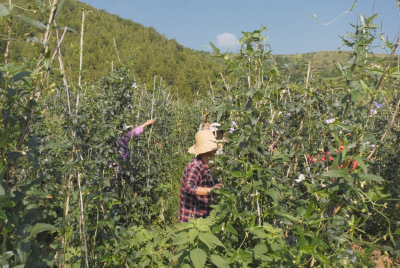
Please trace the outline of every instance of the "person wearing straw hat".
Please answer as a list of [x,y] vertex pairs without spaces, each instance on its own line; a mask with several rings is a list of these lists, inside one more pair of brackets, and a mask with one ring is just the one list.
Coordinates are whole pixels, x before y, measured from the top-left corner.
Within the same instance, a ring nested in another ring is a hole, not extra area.
[[216,184],[212,178],[211,171],[208,166],[208,160],[216,154],[218,147],[217,141],[213,133],[210,130],[206,129],[198,132],[195,136],[196,144],[189,149],[188,152],[196,155],[187,165],[184,170],[181,189],[180,192],[180,198],[178,222],[188,222],[192,218],[203,218],[208,216],[212,208],[210,206],[215,198],[211,195],[211,191],[216,188],[221,188],[221,184]]

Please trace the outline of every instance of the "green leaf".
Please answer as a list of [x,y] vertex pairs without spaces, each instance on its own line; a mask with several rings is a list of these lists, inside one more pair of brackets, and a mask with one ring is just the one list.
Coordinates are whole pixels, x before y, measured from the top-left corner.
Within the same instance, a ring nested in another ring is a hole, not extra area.
[[2,135],[0,136],[2,136],[0,140],[0,148],[2,148],[6,143],[9,137],[9,133],[5,132],[7,133],[1,133]]
[[[71,28],[67,27],[67,31],[69,31],[75,34],[79,34],[77,31]],[[65,26],[55,26],[53,27],[59,29],[64,30],[65,28]]]
[[252,254],[246,251],[244,251],[241,249],[239,249],[238,252],[238,257],[239,259],[244,261],[248,261],[252,260]]
[[256,228],[252,230],[252,233],[258,237],[259,238],[266,238],[268,235],[262,230],[264,229]]
[[199,233],[199,231],[195,229],[190,229],[188,235],[189,241],[192,242],[193,242],[195,238],[196,238]]
[[27,153],[27,155],[29,159],[33,164],[33,167],[36,169],[40,169],[40,167],[38,159],[38,149],[37,151],[38,145],[37,137],[36,135],[32,135],[29,141],[24,143],[29,149]]
[[211,235],[211,239],[213,243],[217,245],[225,248],[224,244],[219,240],[219,238],[212,234]]
[[172,244],[175,245],[180,245],[184,244],[188,242],[188,232],[182,232],[180,233],[179,233],[173,241]]
[[3,17],[9,15],[10,13],[6,6],[5,6],[2,4],[0,4],[0,17]]
[[0,207],[14,207],[16,204],[12,201],[8,199],[8,198],[3,195],[4,196],[0,196]]
[[32,25],[33,26],[42,30],[46,30],[46,28],[47,28],[45,24],[39,21],[31,19],[31,18],[26,17],[22,15],[16,15],[16,17],[17,17],[23,21],[27,23]]
[[[214,235],[210,233],[200,233],[199,236],[200,239],[205,243],[210,247],[209,244],[212,243],[219,246],[224,247],[225,247],[221,241]],[[207,243],[205,242],[206,240],[207,242]]]
[[400,78],[400,71],[396,71],[394,72],[389,76],[396,78]]
[[268,252],[268,247],[266,245],[262,244],[259,244],[254,247],[253,251],[256,256],[258,255],[260,256]]
[[345,169],[337,170],[339,169],[334,169],[327,171],[323,173],[322,172],[322,176],[331,177],[329,178],[338,177],[343,177],[345,178],[349,176],[349,169],[347,168],[343,168]]
[[[371,252],[379,246],[379,244],[376,244],[371,247],[365,250],[365,254],[369,254]],[[399,233],[400,235],[400,232]]]
[[62,10],[63,6],[64,6],[65,0],[61,0],[57,6],[55,11],[54,20],[56,20],[59,15],[61,10]]
[[211,262],[215,265],[220,268],[228,268],[230,267],[227,261],[220,256],[218,255],[211,255]]
[[355,160],[360,166],[362,170],[363,170],[366,175],[367,173],[367,168],[361,157],[355,156],[351,156],[348,158],[351,158]]
[[8,252],[4,252],[2,256],[0,256],[0,261],[1,259],[3,260],[7,260],[13,256],[14,255],[13,251],[6,251]]
[[19,73],[18,73],[13,76],[10,80],[11,81],[16,82],[22,80],[22,78],[30,76],[31,72],[29,71],[24,71]]
[[289,155],[285,153],[280,152],[279,150],[275,150],[273,155],[271,159],[274,160],[281,160],[285,162],[289,162],[290,160],[290,155]]
[[232,224],[228,223],[226,225],[226,231],[227,231],[233,234],[238,235],[238,233],[234,227],[233,228]]
[[6,214],[4,210],[0,210],[0,219],[3,219],[6,223],[8,219]]
[[385,180],[381,177],[376,175],[370,174],[353,173],[352,172],[351,176],[356,179],[359,179],[369,181],[369,180],[378,182],[382,182]]
[[175,226],[177,229],[181,229],[182,230],[192,228],[194,225],[190,223],[186,222],[182,222],[184,223],[179,223],[175,224]]
[[214,54],[219,55],[220,55],[220,49],[219,49],[211,42],[209,42],[214,52]]
[[235,172],[230,172],[230,175],[233,177],[238,177],[239,178],[244,177],[244,174],[242,172],[238,171],[233,171]]
[[210,235],[209,233],[205,233],[201,232],[198,236],[199,239],[205,244],[206,244],[209,249],[213,248],[212,239],[209,235]]
[[[5,173],[7,169],[7,166],[0,166],[0,181],[2,181]],[[4,189],[3,187],[2,191],[0,187],[0,195],[4,195],[5,193]]]
[[277,190],[274,188],[269,188],[265,193],[269,195],[273,200],[275,204],[279,204],[279,194],[278,190]]
[[22,263],[25,264],[29,256],[30,252],[30,242],[29,237],[28,239],[24,239],[17,242],[17,251]]
[[58,229],[54,226],[49,224],[41,223],[37,223],[32,229],[31,231],[31,235],[32,237],[36,237],[37,234],[44,231],[57,231]]
[[285,217],[290,220],[294,222],[297,222],[301,220],[297,218],[290,214],[286,212],[279,211],[275,211],[275,215],[277,215]]
[[207,257],[206,253],[201,249],[199,248],[194,248],[190,253],[190,258],[192,262],[195,267],[196,268],[203,268],[205,264]]

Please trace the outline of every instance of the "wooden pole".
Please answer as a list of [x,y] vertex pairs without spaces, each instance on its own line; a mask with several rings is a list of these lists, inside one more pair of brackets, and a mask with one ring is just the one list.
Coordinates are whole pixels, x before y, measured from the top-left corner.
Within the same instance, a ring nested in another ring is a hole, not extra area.
[[79,172],[78,174],[78,183],[80,199],[81,215],[82,226],[84,239],[85,249],[85,255],[86,263],[86,267],[89,268],[88,257],[88,253],[86,237],[85,230],[84,213],[83,205],[82,194],[80,178],[81,178],[81,174]]
[[79,72],[78,85],[80,88],[81,84],[81,79],[82,75],[81,73],[82,69],[83,53],[83,41],[84,29],[85,11],[82,11],[82,23],[81,32],[80,49],[80,59]]
[[116,44],[115,38],[113,38],[115,50],[116,50],[117,55],[120,65],[122,65],[118,51]]

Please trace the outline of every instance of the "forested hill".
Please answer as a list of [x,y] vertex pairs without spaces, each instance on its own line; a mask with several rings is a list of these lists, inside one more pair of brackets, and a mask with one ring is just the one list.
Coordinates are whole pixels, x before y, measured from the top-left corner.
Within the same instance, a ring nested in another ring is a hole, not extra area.
[[[214,71],[222,69],[222,65],[209,58],[206,52],[200,52],[186,48],[178,43],[175,39],[170,40],[151,27],[146,27],[142,25],[95,8],[87,4],[74,0],[66,0],[60,15],[56,20],[58,25],[71,27],[80,33],[82,17],[82,10],[87,11],[85,19],[83,58],[83,68],[88,71],[83,75],[83,81],[93,81],[110,72],[113,63],[115,68],[120,65],[114,45],[114,37],[122,64],[127,64],[126,60],[134,65],[129,69],[137,78],[139,84],[145,84],[152,89],[154,76],[157,75],[157,84],[162,78],[166,86],[171,86],[173,91],[178,90],[180,97],[190,98],[193,93],[205,94],[209,89],[210,85],[209,79],[214,82]],[[44,32],[16,18],[12,30],[12,38],[18,39],[20,43],[13,41],[11,48],[11,61],[23,63],[22,55],[31,59],[37,57],[40,47],[32,43],[26,44],[25,40],[30,37],[42,37]],[[79,48],[80,36],[76,34],[68,34],[62,46],[64,60],[69,73],[74,79],[78,75],[77,71],[79,66]],[[15,6],[13,14],[20,14],[42,21],[48,20],[37,5],[43,5],[48,8],[48,1],[14,0],[12,2]],[[0,34],[6,34],[7,27],[2,27]],[[18,7],[37,11],[35,13],[23,10]],[[52,42],[55,42],[56,36],[52,36]]]

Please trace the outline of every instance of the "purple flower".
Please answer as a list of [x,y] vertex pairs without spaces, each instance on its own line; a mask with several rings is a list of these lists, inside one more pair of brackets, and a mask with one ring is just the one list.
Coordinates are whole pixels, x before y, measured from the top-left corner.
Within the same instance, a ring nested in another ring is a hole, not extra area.
[[371,144],[370,147],[371,148],[375,148],[375,144]]
[[122,115],[121,114],[120,119],[122,119]]
[[383,108],[384,106],[384,104],[380,104],[376,102],[374,102],[374,104],[376,107],[377,108]]
[[288,112],[285,116],[286,118],[287,116],[287,118],[291,116],[290,112],[289,114]]
[[85,129],[85,126],[84,125],[80,126],[84,129]]
[[137,88],[137,85],[135,81],[132,85],[132,87]]
[[237,125],[236,122],[232,121],[231,124],[232,127],[235,127]]
[[87,97],[85,97],[85,100],[87,100]]
[[233,127],[232,129],[231,127],[229,132],[231,135],[234,131]]
[[325,124],[329,124],[328,125],[333,123],[335,120],[335,118],[331,118],[333,119],[329,119],[325,121],[327,123]]
[[112,165],[109,165],[109,168],[112,168]]
[[48,160],[46,157],[45,161],[47,162]]

